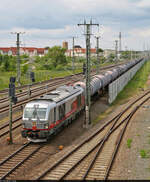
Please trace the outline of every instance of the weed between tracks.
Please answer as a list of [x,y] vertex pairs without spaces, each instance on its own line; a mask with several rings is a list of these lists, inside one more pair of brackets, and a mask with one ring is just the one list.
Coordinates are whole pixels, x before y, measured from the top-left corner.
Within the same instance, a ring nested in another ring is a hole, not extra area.
[[149,155],[149,151],[147,151],[143,149],[141,151],[140,149],[140,154],[141,158],[149,158],[150,156]]
[[131,148],[132,139],[129,138],[127,141],[127,147],[130,148]]

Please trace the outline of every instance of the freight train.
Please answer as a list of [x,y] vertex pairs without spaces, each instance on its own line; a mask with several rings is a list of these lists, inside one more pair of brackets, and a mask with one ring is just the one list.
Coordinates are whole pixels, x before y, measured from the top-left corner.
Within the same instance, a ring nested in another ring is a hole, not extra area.
[[[22,125],[22,137],[27,137],[30,141],[37,142],[42,142],[47,141],[50,137],[54,135],[61,129],[65,126],[72,122],[80,112],[84,109],[85,103],[85,81],[81,82],[76,82],[73,86],[69,86],[65,85],[60,87],[53,91],[30,102],[26,104],[23,112]],[[96,75],[91,78],[90,87],[91,85],[91,97],[99,91],[105,88],[114,80],[141,61],[144,59],[139,59],[141,60],[136,60],[114,68],[110,71],[107,71],[103,74]]]

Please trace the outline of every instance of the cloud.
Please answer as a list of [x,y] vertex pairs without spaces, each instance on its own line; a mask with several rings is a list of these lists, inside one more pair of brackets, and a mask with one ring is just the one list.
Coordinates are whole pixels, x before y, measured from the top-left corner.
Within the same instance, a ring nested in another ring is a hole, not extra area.
[[[31,0],[27,2],[26,0],[15,0],[14,2],[11,0],[6,0],[1,2],[0,10],[1,14],[0,19],[0,37],[1,41],[0,46],[14,44],[15,46],[16,37],[10,34],[11,31],[19,31],[26,32],[26,34],[22,36],[26,40],[26,44],[31,45],[40,46],[44,47],[45,45],[50,44],[51,45],[55,43],[60,45],[63,40],[69,41],[70,45],[72,44],[71,39],[72,36],[79,36],[76,40],[77,44],[82,44],[85,48],[85,38],[83,35],[83,28],[77,26],[78,23],[83,23],[83,19],[89,20],[92,18],[94,23],[98,23],[104,27],[100,26],[100,29],[102,36],[100,44],[105,47],[113,47],[114,40],[118,38],[119,31],[123,31],[123,40],[124,44],[130,43],[130,45],[137,47],[137,43],[134,35],[138,35],[137,40],[145,39],[149,40],[149,28],[146,27],[149,23],[150,15],[149,16],[150,1],[146,0],[79,0]],[[97,27],[92,27],[93,30],[93,34],[98,31]],[[95,46],[95,42],[94,38],[91,39],[93,47]]]
[[109,21],[114,22],[123,20],[127,22],[138,17],[136,16],[143,16],[143,11],[139,10],[139,6],[134,6],[136,5],[134,1],[132,2],[127,0],[123,0],[118,2],[118,0],[60,0],[51,1],[47,0],[32,0],[28,3],[24,0],[15,0],[15,4],[10,0],[6,0],[1,2],[0,10],[1,14],[0,19],[1,24],[0,29],[3,29],[15,27],[35,28],[42,29],[50,29],[63,28],[67,25],[77,24],[81,19],[91,17],[97,19],[100,21]]
[[129,32],[129,33],[131,37],[135,37],[146,38],[150,37],[150,27],[144,27],[146,28],[134,29]]
[[141,1],[137,3],[137,7],[142,8],[150,8],[150,1],[148,0],[141,0]]

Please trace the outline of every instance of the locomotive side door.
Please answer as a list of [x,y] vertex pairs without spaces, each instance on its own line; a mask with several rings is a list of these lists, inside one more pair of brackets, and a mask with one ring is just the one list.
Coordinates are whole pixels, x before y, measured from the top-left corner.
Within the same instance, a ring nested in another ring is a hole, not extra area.
[[65,116],[65,102],[63,105],[62,103],[59,107],[59,120],[62,120]]

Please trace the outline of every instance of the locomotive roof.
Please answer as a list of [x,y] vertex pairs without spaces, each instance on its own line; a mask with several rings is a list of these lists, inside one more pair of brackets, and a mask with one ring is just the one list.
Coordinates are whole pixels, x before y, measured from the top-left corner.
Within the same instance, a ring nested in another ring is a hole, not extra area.
[[56,102],[56,103],[61,101],[66,98],[77,93],[81,91],[81,88],[71,86],[67,86],[65,85],[60,87],[59,87],[55,90],[47,94],[36,99],[37,100],[41,100],[45,101],[43,100],[47,101]]

